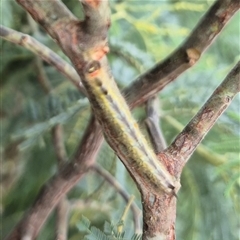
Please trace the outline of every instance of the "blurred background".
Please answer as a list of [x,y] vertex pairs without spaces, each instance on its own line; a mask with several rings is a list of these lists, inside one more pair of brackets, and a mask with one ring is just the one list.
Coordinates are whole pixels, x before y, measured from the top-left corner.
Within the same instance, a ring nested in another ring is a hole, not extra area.
[[[89,121],[90,109],[87,99],[63,76],[47,63],[43,62],[31,52],[4,40],[0,39],[1,47],[0,71],[1,81],[1,107],[0,111],[1,123],[1,186],[2,190],[0,210],[1,217],[0,232],[5,236],[21,218],[25,212],[33,202],[42,185],[57,171],[57,163],[52,141],[52,129],[55,124],[62,124],[64,131],[64,141],[69,160],[74,153]],[[239,239],[240,233],[239,205],[240,183],[240,165],[239,160],[240,138],[240,99],[238,95],[227,110],[211,130],[196,151],[184,169],[181,179],[182,188],[179,193],[177,213],[177,240],[193,240],[211,239],[216,240]],[[116,1],[111,1],[112,23],[109,33],[111,53],[108,55],[114,77],[121,89],[128,85],[140,74],[167,56],[185,40],[201,17],[214,1],[174,1],[170,0],[154,1]],[[239,59],[240,48],[239,41],[239,12],[233,18],[217,39],[203,55],[198,63],[161,91],[159,95],[161,110],[161,126],[168,145],[197,112]],[[69,201],[72,205],[69,217],[69,240],[82,239],[85,233],[81,230],[81,219],[83,215],[90,220],[91,225],[103,230],[104,222],[118,223],[127,204],[116,191],[95,172],[89,172],[68,194]],[[12,0],[1,0],[0,7],[2,25],[33,36],[69,62],[59,48],[40,27],[36,25],[23,9]],[[124,167],[110,148],[104,143],[99,154],[97,162],[112,174],[128,193],[134,195],[136,204],[141,208],[139,193]],[[54,226],[55,216],[53,212],[39,235],[38,240],[54,239]],[[62,2],[76,15],[82,17],[79,1],[73,0],[66,0]],[[145,110],[143,106],[134,109],[133,113],[144,133]],[[124,227],[126,239],[130,239],[133,234],[132,214],[129,210]]]

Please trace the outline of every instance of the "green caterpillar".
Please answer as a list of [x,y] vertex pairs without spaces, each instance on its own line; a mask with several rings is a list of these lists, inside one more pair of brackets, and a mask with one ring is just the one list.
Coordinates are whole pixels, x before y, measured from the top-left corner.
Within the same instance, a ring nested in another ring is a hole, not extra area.
[[[127,168],[130,173],[137,181],[146,186],[150,183],[154,188],[157,194],[161,190],[169,194],[175,195],[175,180],[166,169],[164,165],[158,160],[155,154],[140,131],[135,120],[132,116],[130,110],[120,92],[114,80],[109,78],[108,73],[102,69],[98,61],[94,61],[86,66],[85,73],[85,78],[83,82],[88,94],[89,99],[92,104],[92,108],[102,127],[106,140],[111,147],[116,150],[116,153]],[[143,175],[143,168],[145,174]]]

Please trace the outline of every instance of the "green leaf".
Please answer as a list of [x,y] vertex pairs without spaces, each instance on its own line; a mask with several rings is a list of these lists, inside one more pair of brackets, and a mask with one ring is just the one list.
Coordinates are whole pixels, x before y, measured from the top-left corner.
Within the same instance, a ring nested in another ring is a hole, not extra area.
[[83,215],[80,221],[77,225],[77,229],[78,227],[79,231],[82,231],[86,232],[91,233],[90,228],[89,230],[90,226],[90,221],[84,216]]

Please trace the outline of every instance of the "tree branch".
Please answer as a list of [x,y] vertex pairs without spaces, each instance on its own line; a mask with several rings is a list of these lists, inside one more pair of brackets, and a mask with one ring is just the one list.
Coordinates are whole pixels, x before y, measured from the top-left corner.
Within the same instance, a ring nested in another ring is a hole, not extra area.
[[[202,157],[211,164],[215,166],[218,166],[223,164],[226,163],[227,159],[225,156],[218,154],[205,147],[204,145],[200,143],[197,148],[196,151]],[[168,115],[164,115],[163,117],[168,123],[172,125],[172,127],[179,131],[180,132],[184,129],[184,125],[183,125],[174,118]]]
[[53,144],[57,158],[58,166],[60,170],[65,164],[67,160],[67,156],[66,151],[64,144],[63,128],[62,127],[60,124],[57,124],[52,130]]
[[[96,164],[94,164],[90,169],[96,172],[101,176],[115,188],[117,192],[121,195],[126,202],[127,203],[128,203],[131,197],[116,180],[110,173],[101,167]],[[138,234],[142,233],[142,228],[140,225],[140,215],[141,211],[135,203],[134,201],[131,205],[131,210],[132,210],[135,228],[135,233]]]
[[238,62],[225,79],[220,85],[214,92],[208,100],[199,111],[176,138],[173,142],[164,152],[159,154],[159,157],[165,159],[165,161],[176,162],[174,171],[175,175],[179,177],[181,173],[184,166],[187,162],[190,157],[202,140],[217,120],[230,104],[235,96],[240,90],[240,62]]
[[[68,202],[65,196],[63,196],[57,205],[56,208],[55,239],[58,240],[66,240],[67,238],[68,226]],[[60,170],[62,166],[66,163],[67,157],[67,156],[64,144],[63,129],[61,125],[57,123],[52,129],[52,135],[53,145],[55,150],[57,161],[58,166],[58,170]],[[51,87],[49,81],[43,68],[42,60],[40,58],[36,57],[36,62],[38,73],[38,79],[43,87],[46,93],[50,95],[51,89]],[[27,236],[31,236],[31,231],[30,233],[26,230],[25,236],[23,236],[24,239],[26,235]]]
[[[63,3],[64,2],[57,0],[45,1],[37,0],[39,1],[25,0],[17,0],[18,3],[26,8],[36,22],[38,22],[48,33],[52,38],[60,44],[61,43],[61,39],[59,39],[59,37],[58,30],[62,28],[65,30],[73,25],[77,24],[80,22],[68,9]],[[68,30],[65,34],[66,36],[67,34]]]
[[75,69],[69,64],[65,61],[49,48],[42,44],[32,37],[26,34],[21,33],[6,27],[0,25],[0,37],[1,37],[6,40],[16,44],[24,47],[32,52],[54,67],[66,77],[67,77],[76,88],[82,92],[84,92],[84,89],[81,83],[81,80]]
[[70,201],[70,210],[73,211],[77,210],[79,211],[83,211],[87,209],[90,209],[98,212],[106,212],[104,213],[109,214],[110,211],[112,211],[112,207],[109,205],[105,205],[100,202],[96,200],[90,199],[74,199]]
[[145,121],[150,138],[156,153],[158,153],[162,151],[167,147],[165,139],[163,135],[162,130],[159,125],[159,117],[160,119],[159,112],[159,100],[157,96],[154,96],[154,97],[148,100],[146,104],[147,117]]
[[239,10],[240,4],[239,0],[217,0],[204,15],[201,19],[198,24],[183,44],[164,60],[158,63],[151,69],[139,76],[131,85],[124,89],[123,93],[130,104],[132,108],[141,104],[161,90],[168,84],[173,81],[182,73],[192,66],[198,61],[202,54],[213,41],[215,37],[219,34],[226,25],[232,16]]
[[79,180],[87,171],[89,167],[95,162],[96,156],[103,140],[100,128],[96,120],[92,117],[86,130],[79,147],[72,161],[68,163],[44,185],[36,198],[36,200],[31,207],[25,214],[21,220],[11,233],[7,238],[12,240],[16,239],[20,239],[25,235],[25,231],[30,232],[30,239],[35,239],[45,221],[53,209],[59,201]]
[[56,215],[55,232],[55,240],[67,240],[68,238],[68,219],[69,207],[69,203],[65,196],[59,202],[56,207]]
[[[56,213],[55,234],[55,239],[58,240],[65,240],[67,239],[68,227],[68,222],[69,204],[66,196],[63,196],[59,202],[56,207]],[[58,167],[59,171],[63,168],[66,163],[67,157],[66,150],[64,144],[63,127],[59,124],[55,125],[52,130],[53,144],[55,151],[57,159]]]

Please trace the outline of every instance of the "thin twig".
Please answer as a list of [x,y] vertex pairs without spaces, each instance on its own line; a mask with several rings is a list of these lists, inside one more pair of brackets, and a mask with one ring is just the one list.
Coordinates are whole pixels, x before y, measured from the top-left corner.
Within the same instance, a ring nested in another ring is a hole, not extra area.
[[96,200],[90,199],[72,199],[74,200],[69,200],[69,206],[71,211],[83,211],[87,209],[91,209],[93,211],[101,212],[105,212],[107,216],[113,209],[110,205],[104,204]]
[[[126,206],[119,221],[120,222],[122,223],[126,220],[127,214],[128,213],[131,206],[134,200],[135,196],[133,194],[131,197],[130,195],[129,201],[128,201]],[[120,224],[117,228],[119,233],[122,233],[123,231],[123,224]]]
[[[56,213],[55,234],[55,239],[58,240],[67,240],[68,230],[68,222],[69,204],[67,199],[64,195],[59,202],[56,207]],[[57,159],[58,165],[58,170],[60,171],[62,167],[64,167],[65,164],[67,159],[66,148],[65,150],[63,131],[62,125],[58,124],[57,125],[53,127],[52,132],[53,144],[55,151]]]
[[16,44],[24,47],[32,52],[41,58],[45,61],[53,66],[67,78],[76,88],[82,92],[85,92],[84,88],[81,83],[81,80],[75,69],[58,55],[50,49],[44,45],[42,44],[32,37],[28,35],[11,29],[0,25],[0,37],[1,37],[6,40]]
[[67,160],[67,156],[65,147],[63,139],[64,139],[63,133],[63,129],[62,125],[58,124],[52,129],[53,144],[57,158],[58,164],[58,168],[61,169],[63,167]]
[[69,204],[68,199],[67,201],[66,197],[63,197],[59,202],[56,207],[56,215],[55,232],[55,240],[67,240],[68,238],[68,227],[69,223],[68,222]]
[[[131,197],[124,189],[114,177],[107,171],[103,168],[96,164],[94,164],[90,169],[94,171],[104,178],[108,183],[114,187],[118,193],[122,196],[124,200],[128,203]],[[131,205],[131,211],[132,209],[134,223],[135,229],[135,233],[139,234],[140,233],[142,232],[141,228],[140,219],[141,211],[138,207],[134,201]]]
[[154,148],[155,152],[158,153],[164,150],[167,146],[162,130],[160,126],[160,117],[159,110],[160,106],[159,104],[159,100],[157,96],[155,96],[147,101],[146,106],[147,117],[145,121],[150,138]]

